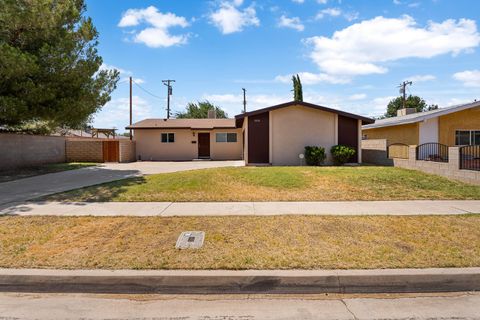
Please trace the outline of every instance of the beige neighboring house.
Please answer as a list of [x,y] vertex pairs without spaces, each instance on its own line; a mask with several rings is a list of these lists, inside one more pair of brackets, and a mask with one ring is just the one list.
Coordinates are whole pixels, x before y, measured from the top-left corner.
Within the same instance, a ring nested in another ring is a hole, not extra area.
[[237,160],[244,159],[246,164],[289,165],[300,165],[306,163],[298,156],[304,153],[305,146],[320,146],[325,148],[327,155],[327,164],[331,163],[330,148],[335,145],[340,144],[350,146],[356,150],[356,154],[349,162],[361,162],[361,125],[373,123],[373,119],[368,118],[346,112],[304,102],[290,102],[237,115],[234,119],[145,119],[126,128],[134,130],[137,159],[144,160],[187,160],[198,159],[227,160]]
[[453,106],[425,112],[416,113],[414,108],[400,109],[397,116],[385,119],[377,120],[372,124],[366,125],[362,127],[363,138],[367,140],[376,139],[386,139],[389,144],[400,143],[408,145],[419,145],[427,143],[438,143],[449,146],[480,145],[480,101],[475,101],[471,103]]
[[178,161],[184,161],[198,159],[227,160],[241,160],[243,156],[242,152],[243,148],[242,130],[236,127],[234,119],[145,119],[125,128],[128,129],[133,129],[136,143],[136,150],[137,160]]

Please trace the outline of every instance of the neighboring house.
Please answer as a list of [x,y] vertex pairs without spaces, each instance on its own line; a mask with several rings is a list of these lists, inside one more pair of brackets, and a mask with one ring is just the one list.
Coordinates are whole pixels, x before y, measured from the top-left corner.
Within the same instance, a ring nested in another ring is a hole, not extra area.
[[237,128],[242,128],[242,134],[244,138],[244,158],[247,164],[298,165],[305,163],[299,156],[304,153],[305,146],[319,146],[324,147],[327,154],[327,163],[331,163],[330,147],[340,144],[352,147],[357,151],[351,162],[361,162],[361,125],[373,123],[373,119],[309,103],[292,101],[287,103],[245,113],[235,116]]
[[137,159],[144,160],[189,160],[196,159],[229,160],[244,159],[247,164],[297,165],[305,162],[298,156],[304,153],[305,146],[319,146],[324,147],[327,153],[327,163],[331,163],[330,148],[337,144],[341,144],[353,147],[357,152],[351,162],[361,162],[361,150],[360,145],[362,124],[373,123],[373,119],[304,102],[289,102],[284,104],[274,106],[238,115],[233,119],[146,119],[127,127],[134,130]]
[[117,130],[115,129],[96,129],[92,128],[90,132],[74,129],[57,129],[55,133],[50,135],[57,136],[63,136],[73,138],[85,138],[106,139],[128,139],[128,137],[120,135],[114,134],[108,134]]
[[125,128],[128,129],[133,129],[136,143],[136,152],[138,160],[168,160],[183,161],[197,159],[228,160],[238,160],[242,159],[243,140],[242,140],[241,129],[236,128],[235,119],[145,119]]
[[443,108],[425,112],[415,113],[414,110],[405,109],[399,110],[399,116],[380,120],[376,120],[373,124],[363,125],[362,130],[363,138],[368,140],[373,139],[386,139],[388,144],[399,143],[410,145],[418,145],[426,143],[439,143],[449,146],[472,145],[480,145],[480,101],[474,101],[476,102]]

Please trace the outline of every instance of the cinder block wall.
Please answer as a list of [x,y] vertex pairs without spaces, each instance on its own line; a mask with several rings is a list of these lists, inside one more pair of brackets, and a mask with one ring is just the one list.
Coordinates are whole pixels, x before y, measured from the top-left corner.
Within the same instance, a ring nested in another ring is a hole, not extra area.
[[393,160],[387,158],[387,152],[388,140],[384,139],[368,139],[366,140],[362,140],[361,146],[362,152],[362,162],[365,163],[393,166]]
[[65,137],[20,134],[0,133],[0,170],[18,168],[55,163],[60,163],[65,162]]
[[103,162],[103,140],[94,140],[66,139],[66,156],[67,162]]
[[459,167],[460,162],[459,155],[459,147],[449,147],[449,161],[445,163],[420,160],[416,160],[416,146],[409,146],[409,159],[394,159],[394,166],[422,171],[428,173],[438,175],[472,184],[480,185],[480,171],[466,170],[460,170]]
[[125,140],[120,140],[119,143],[119,162],[123,163],[128,162],[135,162],[136,160],[136,148],[135,141]]

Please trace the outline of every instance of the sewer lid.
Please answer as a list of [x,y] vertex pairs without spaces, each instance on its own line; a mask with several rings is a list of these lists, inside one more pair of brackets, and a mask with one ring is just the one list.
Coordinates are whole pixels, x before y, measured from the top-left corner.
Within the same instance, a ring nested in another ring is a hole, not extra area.
[[179,249],[197,249],[202,247],[204,242],[205,233],[202,231],[185,231],[180,234],[180,235],[177,240],[175,248]]

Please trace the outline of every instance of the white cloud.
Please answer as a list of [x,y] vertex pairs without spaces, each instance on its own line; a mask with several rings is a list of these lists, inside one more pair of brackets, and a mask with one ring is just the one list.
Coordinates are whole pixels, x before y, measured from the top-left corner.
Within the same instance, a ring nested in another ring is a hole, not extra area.
[[[342,84],[350,82],[350,78],[338,76],[334,76],[323,73],[298,72],[298,74],[301,80],[302,84],[307,85],[313,85],[324,82],[336,84]],[[293,73],[288,75],[279,75],[274,78],[276,82],[288,83],[292,82],[292,77]]]
[[342,11],[338,8],[326,8],[317,13],[316,17],[314,18],[318,20],[323,18],[326,16],[336,17],[341,15]]
[[317,3],[322,4],[326,4],[328,0],[317,0]]
[[410,81],[411,81],[414,83],[431,81],[436,79],[437,78],[433,75],[413,75],[415,76],[411,76],[403,80]]
[[[99,69],[99,71],[116,69],[120,74],[120,79],[119,83],[129,82],[129,77],[133,75],[131,71],[111,65],[104,63],[103,62]],[[140,78],[133,77],[132,80],[138,84],[142,84],[146,82],[144,79]]]
[[354,101],[362,100],[366,99],[367,95],[363,93],[359,93],[361,94],[354,94],[348,97],[350,98],[347,99]]
[[464,85],[468,87],[480,87],[480,70],[465,70],[467,71],[458,72],[453,75],[453,78],[458,81],[463,82]]
[[210,21],[224,34],[229,34],[242,31],[244,27],[249,26],[259,26],[260,22],[256,15],[256,11],[252,5],[242,10],[237,7],[242,5],[243,1],[239,1],[229,2],[224,1],[216,11],[210,14]]
[[284,15],[282,15],[279,20],[278,25],[279,27],[283,27],[290,28],[294,29],[298,31],[302,31],[304,30],[304,26],[301,21],[298,17],[289,18]]
[[142,9],[129,9],[123,14],[118,26],[122,28],[129,27],[134,27],[142,24],[146,24],[150,26],[145,28],[140,31],[133,30],[133,40],[139,43],[143,43],[148,46],[156,48],[161,47],[169,47],[175,45],[186,44],[188,36],[184,34],[176,35],[172,35],[169,29],[173,27],[179,27],[184,28],[190,25],[189,24],[185,17],[178,16],[172,13],[165,13],[159,12],[157,8],[153,6],[149,6],[148,8]]
[[438,55],[450,53],[454,55],[470,50],[480,44],[480,38],[475,21],[466,19],[454,20],[446,20],[441,23],[429,22],[425,28],[418,27],[414,19],[408,16],[403,16],[399,18],[389,18],[379,17],[354,24],[342,30],[335,32],[331,38],[320,36],[309,38],[306,42],[314,46],[310,56],[322,71],[330,75],[354,76],[359,75],[387,73],[388,69],[381,63],[406,58],[430,58]]
[[327,16],[333,17],[337,17],[341,16],[347,20],[348,21],[352,21],[358,19],[360,13],[356,12],[348,12],[344,13],[340,8],[325,8],[327,9],[320,10],[315,17],[315,20],[320,20]]
[[292,0],[292,2],[299,3],[299,4],[303,4],[304,2],[304,0]]
[[[95,115],[94,121],[94,125],[98,127],[104,127],[108,128],[117,127],[121,132],[124,131],[124,127],[129,124],[129,97],[124,97],[122,98],[113,99],[105,105],[99,113]],[[151,105],[145,100],[138,96],[132,96],[132,110],[134,122],[147,118],[152,117],[153,114]]]

